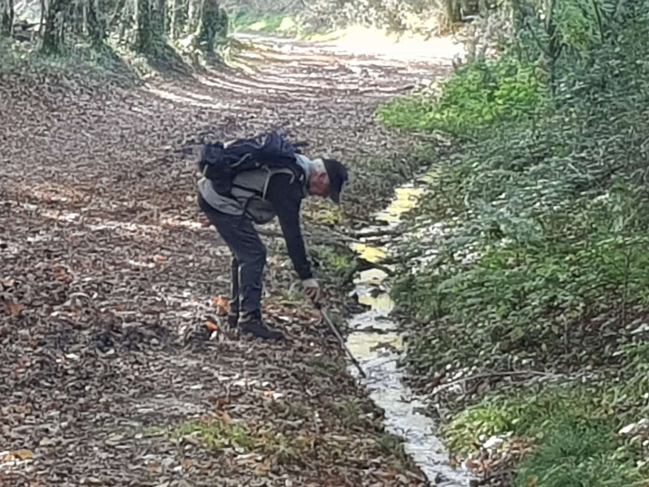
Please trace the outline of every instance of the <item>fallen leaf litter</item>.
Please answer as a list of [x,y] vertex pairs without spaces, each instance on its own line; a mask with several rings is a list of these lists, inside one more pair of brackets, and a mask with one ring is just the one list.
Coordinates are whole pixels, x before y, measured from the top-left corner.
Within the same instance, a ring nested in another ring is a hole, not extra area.
[[[223,296],[227,295],[229,255],[212,230],[203,226],[195,202],[192,150],[201,137],[225,139],[252,134],[287,122],[292,136],[311,142],[314,155],[321,151],[348,161],[378,153],[393,157],[409,140],[395,137],[373,120],[374,102],[394,93],[386,89],[403,86],[443,70],[440,66],[368,58],[358,60],[304,43],[282,41],[242,54],[260,62],[255,76],[226,71],[190,80],[153,80],[137,89],[61,74],[40,75],[11,72],[0,73],[0,133],[3,143],[0,159],[0,376],[0,485],[208,486],[425,485],[420,472],[398,453],[381,446],[381,414],[345,371],[344,356],[315,313],[299,301],[287,301],[280,292],[295,280],[285,258],[269,259],[265,314],[292,339],[279,345],[235,337],[223,327]],[[183,424],[202,425],[228,425],[222,449],[208,449],[204,437],[172,434]],[[320,206],[314,205],[306,223],[314,226]],[[349,66],[364,63],[363,80]],[[333,311],[345,312],[340,298],[335,299]]]

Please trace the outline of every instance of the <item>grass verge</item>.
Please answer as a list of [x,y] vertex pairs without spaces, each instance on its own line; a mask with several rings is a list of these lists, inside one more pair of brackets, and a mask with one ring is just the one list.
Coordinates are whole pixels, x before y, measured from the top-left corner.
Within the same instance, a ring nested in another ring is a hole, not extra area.
[[[649,127],[649,90],[646,60],[636,49],[640,38],[646,43],[647,25],[639,17],[620,28],[619,45],[597,45],[597,62],[580,59],[550,74],[544,65],[507,54],[496,60],[477,59],[459,69],[436,91],[401,98],[381,106],[376,115],[388,125],[413,130],[444,131],[462,143],[454,154],[435,163],[435,174],[427,183],[428,193],[410,219],[410,234],[399,247],[398,254],[418,256],[405,265],[392,292],[401,312],[415,319],[406,364],[413,374],[413,384],[444,399],[450,413],[442,433],[453,452],[460,457],[475,456],[478,449],[495,463],[483,444],[491,435],[509,435],[509,464],[517,465],[509,483],[519,486],[562,486],[647,485],[648,451],[615,434],[626,424],[634,424],[647,415],[646,400],[649,395],[645,357],[649,327],[649,205],[646,132]],[[485,464],[483,456],[475,468],[489,476],[496,467]],[[567,382],[566,391],[542,379],[551,376]]]
[[518,462],[518,468],[508,481],[517,487],[537,486],[546,487],[572,487],[618,485],[647,485],[647,470],[644,463],[642,442],[647,438],[644,433],[634,435],[630,438],[617,434],[627,421],[616,412],[616,408],[601,401],[603,397],[611,398],[610,392],[572,383],[547,386],[486,399],[462,411],[441,429],[448,444],[456,454],[470,457],[469,462],[475,462],[480,456],[474,453],[476,444],[495,445],[486,448],[491,456],[500,459],[505,451]]

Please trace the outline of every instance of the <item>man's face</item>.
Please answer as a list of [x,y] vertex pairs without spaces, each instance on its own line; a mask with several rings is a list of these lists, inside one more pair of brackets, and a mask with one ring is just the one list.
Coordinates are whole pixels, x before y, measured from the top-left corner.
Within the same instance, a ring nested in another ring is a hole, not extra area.
[[330,181],[327,173],[325,169],[323,164],[319,164],[312,169],[309,181],[309,186],[308,190],[311,195],[313,195],[325,197],[329,196],[330,190]]

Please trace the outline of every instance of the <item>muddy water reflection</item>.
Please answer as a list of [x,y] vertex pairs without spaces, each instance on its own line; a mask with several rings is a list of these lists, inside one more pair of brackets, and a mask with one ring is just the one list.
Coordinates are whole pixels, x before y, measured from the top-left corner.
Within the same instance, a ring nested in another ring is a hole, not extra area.
[[[353,332],[348,335],[347,345],[368,376],[362,380],[353,366],[349,370],[370,390],[372,400],[385,411],[385,424],[388,431],[401,436],[406,440],[405,449],[427,476],[432,485],[451,487],[465,487],[472,477],[467,472],[451,467],[448,462],[448,455],[440,441],[435,435],[436,423],[421,412],[426,405],[403,382],[403,373],[397,366],[397,361],[404,350],[403,338],[396,323],[387,318],[394,305],[389,296],[389,290],[385,284],[386,273],[379,270],[369,270],[359,274],[355,282],[359,302],[370,307],[369,311],[356,316],[349,322]],[[390,227],[397,227],[402,214],[414,207],[423,191],[411,186],[406,186],[396,190],[396,195],[392,204],[377,216],[377,220],[387,221]],[[387,255],[387,249],[381,246],[373,246],[369,240],[353,248],[367,261],[378,262]]]

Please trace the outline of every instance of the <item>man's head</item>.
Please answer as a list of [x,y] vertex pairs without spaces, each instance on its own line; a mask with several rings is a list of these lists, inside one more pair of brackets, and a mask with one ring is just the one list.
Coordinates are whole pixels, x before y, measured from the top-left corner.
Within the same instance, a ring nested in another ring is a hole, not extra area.
[[308,194],[326,197],[330,196],[333,201],[338,204],[340,203],[340,196],[344,186],[348,180],[348,175],[347,170],[343,164],[336,160],[332,159],[316,159],[312,161],[311,170],[308,187]]

